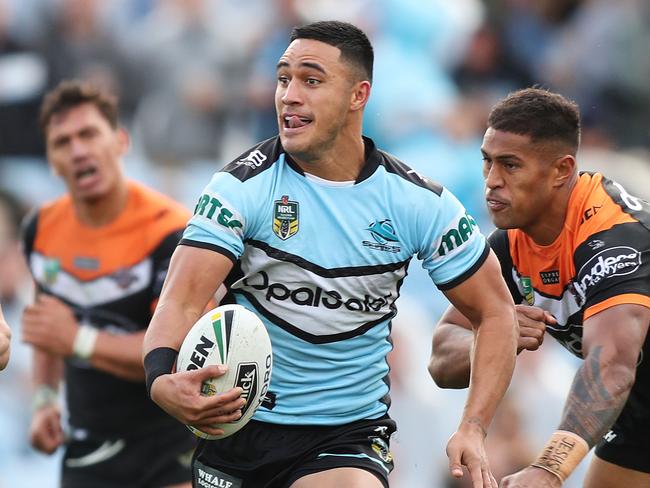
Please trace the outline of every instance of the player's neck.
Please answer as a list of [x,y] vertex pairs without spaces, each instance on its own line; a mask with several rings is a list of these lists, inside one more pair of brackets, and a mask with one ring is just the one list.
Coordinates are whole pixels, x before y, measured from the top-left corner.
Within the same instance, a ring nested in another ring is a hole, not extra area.
[[545,207],[543,214],[530,228],[522,229],[538,246],[548,246],[554,243],[565,228],[566,221],[569,209],[569,202],[577,181],[577,177],[571,179],[551,200],[548,206]]
[[89,227],[100,227],[109,224],[119,216],[126,206],[128,198],[128,186],[125,180],[121,180],[113,189],[104,196],[92,201],[84,200],[73,200],[76,215],[80,222]]
[[295,155],[291,154],[291,156],[304,172],[329,181],[352,181],[356,180],[365,164],[365,146],[362,137],[357,133],[354,137],[340,135],[331,147],[324,150],[318,154],[310,155]]

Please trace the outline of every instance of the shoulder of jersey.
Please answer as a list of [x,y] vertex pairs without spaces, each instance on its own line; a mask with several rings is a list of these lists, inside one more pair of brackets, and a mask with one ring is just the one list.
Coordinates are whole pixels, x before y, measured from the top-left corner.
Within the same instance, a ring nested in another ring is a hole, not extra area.
[[277,136],[261,142],[246,151],[225,166],[221,171],[229,173],[242,182],[259,174],[271,167],[276,163],[283,151],[279,137]]
[[143,209],[150,209],[156,219],[165,219],[177,221],[184,226],[187,220],[191,215],[190,211],[178,202],[168,196],[153,189],[136,182],[130,182],[130,189],[135,192],[140,200],[138,208]]
[[382,165],[388,173],[393,174],[419,187],[429,190],[439,196],[442,194],[444,187],[438,183],[419,173],[411,168],[396,157],[382,150],[378,150],[381,160]]

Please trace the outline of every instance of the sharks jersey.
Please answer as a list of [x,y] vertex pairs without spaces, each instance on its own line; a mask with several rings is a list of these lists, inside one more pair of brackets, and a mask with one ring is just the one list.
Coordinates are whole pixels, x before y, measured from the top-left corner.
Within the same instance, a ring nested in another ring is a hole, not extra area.
[[261,316],[270,334],[274,354],[272,379],[267,400],[256,412],[254,419],[279,424],[335,425],[385,414],[389,404],[388,365],[385,358],[391,349],[390,324],[396,313],[396,302],[412,256],[417,256],[439,290],[451,289],[472,275],[486,259],[490,248],[471,216],[448,190],[416,173],[392,156],[376,149],[371,139],[365,139],[366,163],[356,182],[330,182],[306,174],[285,154],[278,137],[260,143],[214,175],[201,196],[180,244],[212,249],[238,263],[238,272],[228,285],[236,301]]

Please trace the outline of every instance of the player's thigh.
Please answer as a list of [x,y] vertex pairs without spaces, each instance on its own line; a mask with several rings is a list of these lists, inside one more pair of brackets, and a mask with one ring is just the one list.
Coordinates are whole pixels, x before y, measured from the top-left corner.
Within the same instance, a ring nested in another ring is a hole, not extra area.
[[584,484],[584,488],[616,488],[627,487],[650,488],[650,473],[646,473],[622,467],[594,456],[585,478]]
[[351,488],[383,488],[383,484],[378,477],[370,472],[360,468],[342,467],[310,474],[303,477],[293,483],[290,488],[338,488],[342,487]]

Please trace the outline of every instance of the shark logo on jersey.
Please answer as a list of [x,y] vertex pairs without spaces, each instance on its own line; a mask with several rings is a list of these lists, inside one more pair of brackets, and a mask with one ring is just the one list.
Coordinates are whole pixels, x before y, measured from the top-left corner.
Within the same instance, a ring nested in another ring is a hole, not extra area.
[[361,243],[367,247],[384,251],[396,253],[402,249],[398,246],[394,246],[387,243],[392,242],[397,242],[398,240],[394,228],[390,219],[386,219],[378,221],[374,221],[370,223],[366,230],[369,230],[375,242],[365,240]]
[[290,201],[288,195],[283,195],[281,199],[274,201],[273,232],[282,240],[286,240],[296,234],[299,229],[299,204],[295,201]]

